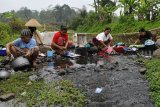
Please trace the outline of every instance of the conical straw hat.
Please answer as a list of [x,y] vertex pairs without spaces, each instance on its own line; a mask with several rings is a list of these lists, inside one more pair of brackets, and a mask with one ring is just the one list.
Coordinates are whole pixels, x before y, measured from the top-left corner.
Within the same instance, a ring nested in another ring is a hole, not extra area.
[[40,27],[42,25],[35,19],[30,19],[25,25],[25,26],[32,27]]

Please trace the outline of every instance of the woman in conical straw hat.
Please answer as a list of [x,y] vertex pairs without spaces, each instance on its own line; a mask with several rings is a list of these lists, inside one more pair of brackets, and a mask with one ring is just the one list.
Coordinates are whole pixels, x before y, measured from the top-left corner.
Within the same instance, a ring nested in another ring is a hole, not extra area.
[[45,53],[46,51],[51,49],[50,46],[44,46],[42,39],[42,37],[38,30],[37,31],[37,27],[40,27],[42,25],[35,19],[31,19],[24,25],[27,26],[29,28],[32,34],[33,38],[35,38],[36,42],[39,47],[40,52]]
[[35,38],[35,39],[37,43],[37,45],[43,45],[42,39],[40,34],[37,30],[37,27],[40,27],[42,25],[35,19],[31,19],[24,25],[27,26],[29,28],[32,34],[33,38]]

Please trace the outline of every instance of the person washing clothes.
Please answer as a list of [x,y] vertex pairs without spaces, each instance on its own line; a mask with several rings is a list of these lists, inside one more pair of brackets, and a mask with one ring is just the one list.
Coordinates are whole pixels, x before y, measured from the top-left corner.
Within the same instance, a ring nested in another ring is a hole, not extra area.
[[150,50],[152,55],[153,52],[156,48],[155,41],[153,41],[154,39],[154,37],[151,32],[146,30],[143,28],[142,27],[139,31],[139,37],[135,42],[134,44],[136,45],[137,44],[142,44],[146,47],[142,48],[139,49],[145,52],[146,50],[148,55]]
[[24,29],[21,31],[21,35],[20,38],[17,39],[13,41],[8,43],[6,46],[7,55],[10,56],[11,56],[11,53],[14,57],[15,58],[16,58],[20,56],[23,56],[23,54],[26,58],[27,56],[27,58],[33,66],[34,67],[36,67],[37,63],[36,65],[36,59],[38,55],[39,51],[39,48],[37,47],[35,39],[32,38],[31,33],[29,29]]
[[142,27],[139,31],[139,37],[135,42],[134,44],[139,44],[137,43],[141,44],[145,44],[145,41],[149,39],[152,39],[152,33],[149,31],[147,31],[143,28]]
[[58,31],[58,32],[54,34],[51,45],[51,48],[57,52],[57,53],[61,55],[66,51],[69,46],[71,46],[71,44],[73,43],[69,42],[67,30],[68,30],[66,26],[62,25],[61,24],[60,31]]
[[113,38],[110,33],[111,32],[111,28],[107,27],[106,27],[103,32],[99,33],[96,37],[97,38],[93,38],[92,40],[95,46],[97,46],[98,49],[101,50],[105,48],[110,48],[111,43],[113,39]]

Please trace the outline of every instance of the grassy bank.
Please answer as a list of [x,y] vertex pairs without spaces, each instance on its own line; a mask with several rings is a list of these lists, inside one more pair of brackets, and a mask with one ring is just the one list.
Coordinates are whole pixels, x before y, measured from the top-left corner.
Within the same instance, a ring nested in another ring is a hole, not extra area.
[[147,73],[145,74],[146,78],[149,82],[150,92],[151,90],[150,94],[151,98],[153,101],[154,103],[155,101],[155,107],[160,107],[160,65],[159,67],[160,63],[160,60],[158,59],[151,59],[153,60],[149,60],[145,62],[145,65],[147,69]]
[[3,93],[15,93],[17,101],[24,101],[27,103],[27,107],[32,107],[33,105],[37,107],[43,103],[47,103],[48,107],[50,105],[55,105],[53,106],[60,105],[64,107],[74,106],[75,107],[82,107],[84,102],[84,95],[76,88],[74,86],[70,81],[62,80],[58,82],[49,84],[45,84],[43,80],[33,82],[29,81],[29,76],[32,75],[33,72],[29,72],[23,73],[17,73],[11,76],[11,78],[7,80],[3,81],[0,82],[0,91],[1,89]]
[[94,33],[98,33],[103,31],[105,27],[110,27],[112,30],[112,32],[110,33],[114,34],[121,33],[125,33],[138,32],[139,28],[143,27],[148,30],[151,29],[160,27],[160,21],[151,22],[147,21],[129,21],[125,20],[127,21],[122,23],[118,22],[108,24],[103,22],[96,22],[91,25],[87,25],[79,26],[78,30],[76,31],[81,32]]

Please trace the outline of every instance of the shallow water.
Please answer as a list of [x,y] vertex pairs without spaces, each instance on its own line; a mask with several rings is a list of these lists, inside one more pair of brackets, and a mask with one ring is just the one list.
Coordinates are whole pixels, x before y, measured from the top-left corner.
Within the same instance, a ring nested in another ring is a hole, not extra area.
[[91,55],[89,56],[82,56],[74,58],[61,57],[57,58],[55,57],[50,59],[49,62],[43,64],[43,66],[52,67],[55,69],[59,69],[62,68],[60,69],[68,68],[73,67],[71,68],[75,67],[79,67],[92,64],[97,65],[102,65],[107,63],[111,61],[105,58],[101,57],[100,57],[96,55]]

